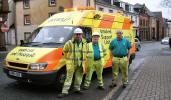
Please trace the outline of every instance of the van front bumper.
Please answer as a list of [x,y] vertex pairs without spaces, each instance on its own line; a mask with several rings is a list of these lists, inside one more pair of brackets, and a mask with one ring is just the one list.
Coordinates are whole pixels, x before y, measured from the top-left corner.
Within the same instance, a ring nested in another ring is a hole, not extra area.
[[[20,70],[13,69],[6,67],[4,67],[3,70],[7,75],[8,77],[13,79],[25,82],[27,82],[35,84],[46,85],[55,83],[57,75],[57,71],[40,72],[32,72]],[[12,75],[10,74],[11,72],[20,74],[19,76],[15,75]]]

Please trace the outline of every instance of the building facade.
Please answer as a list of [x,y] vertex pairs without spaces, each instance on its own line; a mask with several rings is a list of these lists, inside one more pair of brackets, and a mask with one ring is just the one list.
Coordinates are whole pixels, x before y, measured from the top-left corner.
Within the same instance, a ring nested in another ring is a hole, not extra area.
[[147,10],[148,10],[146,6],[144,5],[146,4],[141,5],[139,4],[135,4],[134,7],[134,11],[138,13],[139,15],[139,36],[140,40],[144,41],[149,40],[150,40],[149,27],[149,20]]
[[10,13],[8,13],[8,18],[6,22],[6,23],[9,28],[8,32],[5,33],[5,38],[6,42],[5,40],[7,46],[8,45],[10,44],[11,45],[16,45],[17,40],[16,42],[16,40],[17,36],[16,38],[15,25],[15,5],[14,0],[8,0],[9,9]]
[[114,4],[115,0],[95,0],[95,9],[99,11],[102,11],[108,13],[116,13],[123,12],[123,9],[119,8],[121,7],[118,7]]
[[168,19],[164,18],[163,17],[163,22],[162,31],[162,35],[161,39],[168,36],[168,30],[169,26],[168,23]]
[[150,35],[149,40],[156,40],[157,38],[157,19],[153,14],[153,12],[149,12],[149,33]]
[[171,21],[169,21],[168,24],[168,36],[171,37]]
[[68,8],[72,7],[71,2],[72,1],[64,0],[45,0],[16,0],[15,2],[16,8],[15,15],[16,17],[15,22],[16,20],[15,24],[17,39],[17,44],[19,45],[21,40],[25,40],[30,36],[31,32],[33,32],[38,26],[39,25],[44,21],[51,16],[56,13],[63,12],[64,10],[64,8]]
[[[9,11],[8,4],[8,0],[0,0],[0,28],[2,24],[5,24],[8,16]],[[0,30],[0,51],[2,51],[6,50],[5,43],[5,33],[1,31],[1,28]]]
[[158,41],[162,39],[163,37],[162,33],[163,34],[162,30],[163,32],[163,21],[162,12],[153,12],[154,16],[157,18],[156,23],[156,29],[157,27],[156,34],[156,40]]
[[163,22],[162,15],[162,14],[157,12],[155,13],[154,11],[154,15],[150,16],[148,14],[148,10],[146,6],[144,5],[137,4],[133,5],[119,0],[5,0],[9,2],[10,9],[8,10],[12,11],[8,14],[9,17],[7,21],[7,23],[9,27],[9,31],[5,34],[6,40],[6,44],[15,45],[20,45],[20,41],[22,40],[26,40],[30,35],[33,30],[37,29],[40,24],[48,18],[54,14],[57,13],[63,12],[65,8],[75,8],[80,7],[91,6],[95,7],[96,10],[105,12],[110,13],[116,13],[120,12],[124,13],[124,16],[129,17],[132,21],[134,29],[135,35],[136,36],[140,38],[142,40],[152,40],[152,38],[156,38],[155,39],[160,41],[161,37],[165,36],[165,31],[162,31],[162,27],[164,29],[162,22]]
[[[15,32],[15,36],[13,37],[17,37],[15,39],[16,44],[19,45],[21,40],[26,40],[35,29],[37,29],[40,24],[48,18],[54,14],[58,13],[63,12],[65,8],[73,8],[78,7],[93,6],[94,8],[94,0],[14,0],[15,6],[14,11],[15,15],[14,24],[15,31],[10,28],[12,30],[7,34],[13,34],[13,32]],[[14,40],[9,40],[12,39],[11,37],[7,36],[8,39],[9,37],[8,42],[10,44],[12,44],[11,41],[15,41]],[[10,18],[9,25],[10,26],[12,27],[10,23],[11,23],[13,19]]]
[[129,3],[117,0],[117,1],[114,2],[114,4],[118,7],[123,9],[123,12],[125,17],[129,17],[130,18],[132,23],[133,23],[134,32],[136,37],[139,36],[139,14],[138,13],[134,11],[134,5],[130,4]]

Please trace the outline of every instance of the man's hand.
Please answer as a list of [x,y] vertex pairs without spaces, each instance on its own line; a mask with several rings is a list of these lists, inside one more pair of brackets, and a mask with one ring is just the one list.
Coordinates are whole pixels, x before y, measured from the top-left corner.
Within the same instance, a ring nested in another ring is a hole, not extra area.
[[110,55],[111,61],[113,57],[114,57],[112,53],[112,50],[110,50]]
[[131,49],[129,49],[128,51],[128,55],[127,58],[128,56],[128,61],[129,61],[131,53]]

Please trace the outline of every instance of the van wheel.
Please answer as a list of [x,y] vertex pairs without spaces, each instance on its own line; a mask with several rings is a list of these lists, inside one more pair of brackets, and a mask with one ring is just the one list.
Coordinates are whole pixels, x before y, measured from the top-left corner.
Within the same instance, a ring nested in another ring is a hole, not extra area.
[[57,90],[61,91],[63,87],[64,81],[65,83],[66,75],[66,71],[67,70],[63,69],[61,70],[57,73],[57,77],[56,81],[55,86],[57,89]]

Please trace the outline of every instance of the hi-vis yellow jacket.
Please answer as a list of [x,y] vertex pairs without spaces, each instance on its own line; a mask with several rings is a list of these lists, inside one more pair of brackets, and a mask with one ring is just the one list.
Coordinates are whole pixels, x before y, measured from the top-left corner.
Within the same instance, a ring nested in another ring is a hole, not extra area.
[[[87,55],[87,66],[92,66],[93,63],[91,62],[94,61],[94,56],[93,43],[92,42],[88,44]],[[98,42],[99,47],[100,51],[101,62],[104,67],[105,61],[104,63],[104,58],[107,54],[106,50],[103,44],[104,43]]]
[[82,44],[79,45],[82,45],[82,51],[75,51],[74,44],[75,41],[73,37],[72,39],[67,42],[66,43],[63,50],[64,52],[64,58],[66,59],[65,63],[66,62],[67,67],[74,67],[74,61],[78,59],[76,59],[74,58],[74,54],[77,52],[81,52],[82,54],[82,59],[79,59],[82,61],[83,73],[85,70],[85,63],[86,59],[87,47],[87,43],[85,39],[82,39]]

